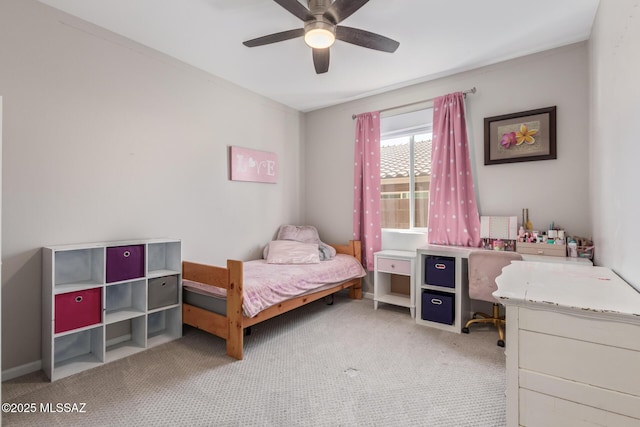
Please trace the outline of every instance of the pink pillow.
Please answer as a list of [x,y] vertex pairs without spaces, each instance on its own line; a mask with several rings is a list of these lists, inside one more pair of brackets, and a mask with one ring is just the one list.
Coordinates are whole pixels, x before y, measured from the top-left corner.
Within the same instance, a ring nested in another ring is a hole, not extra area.
[[299,242],[310,243],[320,243],[319,235],[316,228],[312,226],[302,226],[288,225],[284,225],[280,227],[278,234],[277,240],[294,240]]
[[311,264],[320,262],[319,256],[318,245],[317,243],[305,243],[289,240],[273,240],[268,245],[267,264]]

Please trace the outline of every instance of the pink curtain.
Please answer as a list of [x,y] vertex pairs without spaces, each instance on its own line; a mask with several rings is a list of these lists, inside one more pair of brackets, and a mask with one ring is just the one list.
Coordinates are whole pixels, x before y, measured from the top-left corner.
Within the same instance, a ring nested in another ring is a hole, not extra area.
[[436,98],[434,102],[431,182],[430,187],[430,203],[428,223],[428,243],[447,245],[478,247],[481,243],[480,232],[480,223],[473,182],[464,108],[464,99],[462,91]]
[[353,238],[362,242],[362,256],[363,266],[368,270],[374,270],[374,259],[373,254],[381,249],[380,187],[380,119],[379,112],[362,113],[357,116],[355,142],[353,233]]

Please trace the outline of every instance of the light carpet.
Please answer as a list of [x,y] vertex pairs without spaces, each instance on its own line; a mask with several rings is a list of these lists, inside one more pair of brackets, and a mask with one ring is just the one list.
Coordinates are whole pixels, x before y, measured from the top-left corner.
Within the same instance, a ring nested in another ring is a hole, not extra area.
[[479,328],[466,336],[417,325],[406,309],[385,305],[374,311],[372,300],[351,300],[339,293],[332,306],[318,301],[255,326],[245,340],[245,360],[237,361],[226,356],[223,340],[187,326],[181,339],[52,383],[40,371],[1,384],[3,402],[15,403],[86,403],[85,413],[2,413],[2,424],[6,426],[381,426],[505,426],[505,350],[497,346],[495,329]]

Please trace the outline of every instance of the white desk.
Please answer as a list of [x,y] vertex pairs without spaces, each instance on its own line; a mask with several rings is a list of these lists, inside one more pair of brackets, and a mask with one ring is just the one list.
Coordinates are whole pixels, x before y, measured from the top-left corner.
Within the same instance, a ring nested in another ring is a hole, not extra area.
[[640,293],[607,268],[578,265],[522,262],[516,261],[505,268],[497,280],[498,288],[494,295],[506,305],[507,336],[506,343],[507,389],[507,426],[567,426],[571,425],[640,426]]
[[[483,250],[478,248],[436,245],[428,245],[417,249],[415,276],[414,282],[416,287],[415,295],[416,317],[416,323],[435,328],[460,333],[464,325],[471,316],[470,303],[468,292],[468,258],[471,251]],[[439,293],[443,295],[449,295],[453,300],[453,320],[452,324],[422,319],[422,297],[423,291]],[[455,282],[451,287],[445,286],[434,286],[425,281],[425,257],[444,257],[450,259],[455,267]],[[592,262],[588,259],[584,258],[558,257],[552,256],[521,254],[524,261],[584,265],[592,266]]]

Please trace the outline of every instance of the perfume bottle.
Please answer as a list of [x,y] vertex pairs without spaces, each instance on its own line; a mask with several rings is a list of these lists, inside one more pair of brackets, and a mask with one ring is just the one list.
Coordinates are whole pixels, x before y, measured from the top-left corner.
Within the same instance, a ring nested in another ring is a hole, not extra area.
[[527,231],[532,231],[532,224],[530,220],[529,219],[528,209],[524,208],[526,209],[523,209],[523,221],[522,223],[524,227]]

